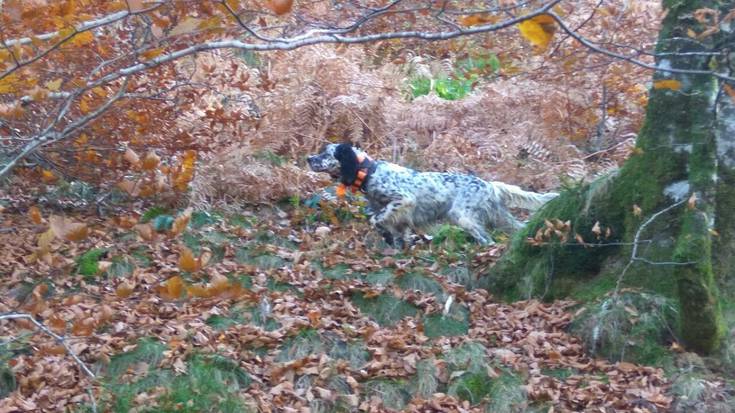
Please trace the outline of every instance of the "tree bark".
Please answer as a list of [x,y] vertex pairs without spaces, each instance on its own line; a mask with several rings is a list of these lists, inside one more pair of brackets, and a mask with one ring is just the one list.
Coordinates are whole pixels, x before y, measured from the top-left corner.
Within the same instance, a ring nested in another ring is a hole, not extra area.
[[[620,286],[621,265],[631,261],[632,242],[644,219],[677,202],[690,200],[659,217],[647,227],[643,237],[647,242],[638,246],[639,255],[626,273],[621,285],[650,289],[676,299],[680,308],[681,336],[688,348],[701,353],[710,353],[718,347],[723,334],[716,276],[727,279],[734,268],[735,233],[735,107],[720,82],[714,76],[658,72],[654,73],[644,125],[640,132],[634,154],[618,172],[581,187],[568,189],[534,216],[526,227],[514,236],[509,250],[481,281],[496,295],[510,299],[541,297],[549,299],[564,297],[592,284],[598,286],[597,296]],[[697,39],[691,33],[703,33],[730,10],[729,2],[707,0],[663,1],[668,11],[663,22],[657,46],[657,67],[666,68],[725,71],[730,60],[727,42],[733,43],[731,26],[720,25],[720,31]],[[552,235],[541,245],[529,243],[546,220],[572,221],[566,241]],[[720,10],[720,16],[703,19],[696,11],[704,9]]]

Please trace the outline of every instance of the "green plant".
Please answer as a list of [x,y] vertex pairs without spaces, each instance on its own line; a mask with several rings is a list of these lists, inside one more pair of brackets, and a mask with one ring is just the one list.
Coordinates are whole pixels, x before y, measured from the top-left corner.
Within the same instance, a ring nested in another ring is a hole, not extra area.
[[108,251],[107,249],[101,249],[95,248],[89,250],[77,258],[77,272],[82,275],[90,277],[98,274],[99,270],[99,266],[98,263],[100,260]]
[[673,301],[662,296],[643,292],[627,291],[617,295],[611,294],[586,306],[584,312],[571,324],[571,331],[582,338],[588,350],[593,354],[598,354],[615,361],[626,360],[648,364],[662,365],[671,361],[671,355],[665,346],[676,330],[676,317],[677,309]]
[[361,311],[369,316],[382,326],[388,326],[394,324],[403,318],[409,316],[416,316],[418,312],[418,308],[413,305],[394,296],[388,293],[384,293],[372,298],[367,298],[361,293],[354,293],[351,298],[354,303]]
[[491,53],[481,55],[473,56],[457,61],[454,68],[454,73],[436,78],[432,78],[425,76],[417,76],[410,79],[408,87],[412,98],[427,95],[434,91],[440,98],[448,100],[456,100],[464,98],[473,90],[475,86],[481,79],[489,77],[498,71],[500,67],[500,62],[496,55]]

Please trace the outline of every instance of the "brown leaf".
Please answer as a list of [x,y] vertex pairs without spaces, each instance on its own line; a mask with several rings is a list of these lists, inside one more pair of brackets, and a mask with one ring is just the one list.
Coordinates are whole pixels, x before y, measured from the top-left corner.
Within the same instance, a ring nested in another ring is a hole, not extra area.
[[271,10],[277,15],[282,15],[287,13],[291,11],[293,4],[293,0],[268,0],[267,7]]
[[120,298],[126,298],[130,296],[135,288],[135,284],[129,280],[125,279],[116,287],[115,294]]
[[192,252],[188,247],[182,246],[180,250],[180,255],[178,263],[179,269],[182,271],[191,272],[195,272],[200,268],[200,264],[197,259],[195,259]]
[[154,229],[149,222],[145,224],[137,224],[133,227],[141,238],[146,241],[152,241],[156,239],[156,234]]
[[594,234],[599,238],[599,237],[601,234],[602,233],[599,221],[597,221],[592,228],[591,231]]
[[142,162],[141,168],[147,171],[151,171],[157,168],[160,162],[160,158],[154,151],[149,151],[144,158]]
[[307,313],[307,317],[309,320],[311,324],[311,326],[315,328],[319,326],[321,318],[321,311],[317,310],[312,310]]
[[690,197],[687,202],[687,206],[689,210],[692,210],[696,208],[696,203],[698,199],[696,195],[696,193],[692,193]]
[[75,222],[68,218],[61,216],[52,215],[49,219],[50,227],[57,237],[71,241],[77,242],[86,239],[89,233],[89,230],[86,224]]
[[31,206],[29,209],[28,214],[31,220],[36,224],[41,224],[43,219],[40,211],[38,207],[36,206]]
[[163,299],[171,301],[175,300],[180,299],[182,295],[185,291],[185,285],[183,279],[179,276],[175,276],[170,278],[163,283],[157,287],[157,291]]
[[634,204],[633,207],[632,206],[634,216],[639,217],[642,215],[642,209],[636,204]]
[[94,331],[96,325],[96,321],[93,317],[88,317],[81,320],[77,320],[72,326],[72,330],[71,331],[73,335],[82,336],[90,336]]
[[123,157],[126,161],[128,161],[131,165],[136,166],[140,163],[140,159],[136,152],[131,149],[132,148],[127,148]]
[[191,218],[193,210],[192,208],[188,208],[181,213],[181,214],[177,216],[173,223],[170,233],[175,236],[181,234],[186,228]]

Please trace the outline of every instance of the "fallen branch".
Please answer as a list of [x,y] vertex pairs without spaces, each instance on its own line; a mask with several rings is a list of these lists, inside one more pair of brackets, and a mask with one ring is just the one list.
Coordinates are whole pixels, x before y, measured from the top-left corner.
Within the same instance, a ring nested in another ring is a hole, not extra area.
[[11,320],[26,319],[30,321],[39,329],[44,333],[52,337],[65,348],[66,352],[70,355],[84,373],[89,377],[95,381],[96,376],[71,348],[66,341],[65,337],[57,334],[52,331],[46,326],[30,314],[24,313],[8,313],[6,314],[0,314],[0,320]]

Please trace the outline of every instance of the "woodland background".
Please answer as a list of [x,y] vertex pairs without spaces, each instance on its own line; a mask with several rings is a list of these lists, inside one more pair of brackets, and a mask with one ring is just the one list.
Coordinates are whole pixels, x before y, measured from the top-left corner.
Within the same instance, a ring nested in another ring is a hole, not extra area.
[[[443,225],[432,230],[433,240],[409,252],[389,251],[367,227],[359,198],[347,204],[322,193],[332,183],[307,169],[304,159],[329,142],[353,141],[373,156],[418,169],[468,173],[542,192],[580,185],[619,167],[632,154],[652,85],[650,70],[592,52],[542,20],[539,33],[522,26],[439,42],[404,39],[353,45],[323,44],[290,50],[259,52],[225,49],[194,54],[88,90],[79,86],[129,65],[131,56],[143,61],[221,35],[228,7],[252,24],[285,30],[318,17],[344,18],[350,6],[331,2],[126,2],[5,0],[2,7],[3,73],[0,83],[0,166],[18,162],[0,186],[0,264],[0,411],[351,411],[550,411],[595,410],[654,411],[732,411],[731,344],[710,361],[683,350],[674,333],[652,344],[635,335],[602,341],[585,320],[584,296],[573,301],[500,303],[478,286],[477,275],[501,255],[506,245],[478,250],[460,230]],[[659,1],[592,1],[560,2],[555,8],[577,32],[606,45],[634,45],[638,50],[653,49],[663,12]],[[652,296],[649,302],[630,301],[622,309],[623,325],[668,327],[669,308]],[[128,10],[129,18],[95,32],[73,33],[81,22]],[[36,61],[48,38],[8,44],[11,39],[53,32],[70,40]],[[14,159],[47,124],[62,132],[22,159]],[[478,11],[456,19],[464,28],[491,23],[502,17]],[[621,346],[613,357],[598,348],[602,342]],[[510,14],[526,10],[512,2],[498,1]],[[408,27],[436,24],[395,17]],[[397,23],[390,20],[369,27],[379,31]],[[639,60],[653,62],[642,51]]]

